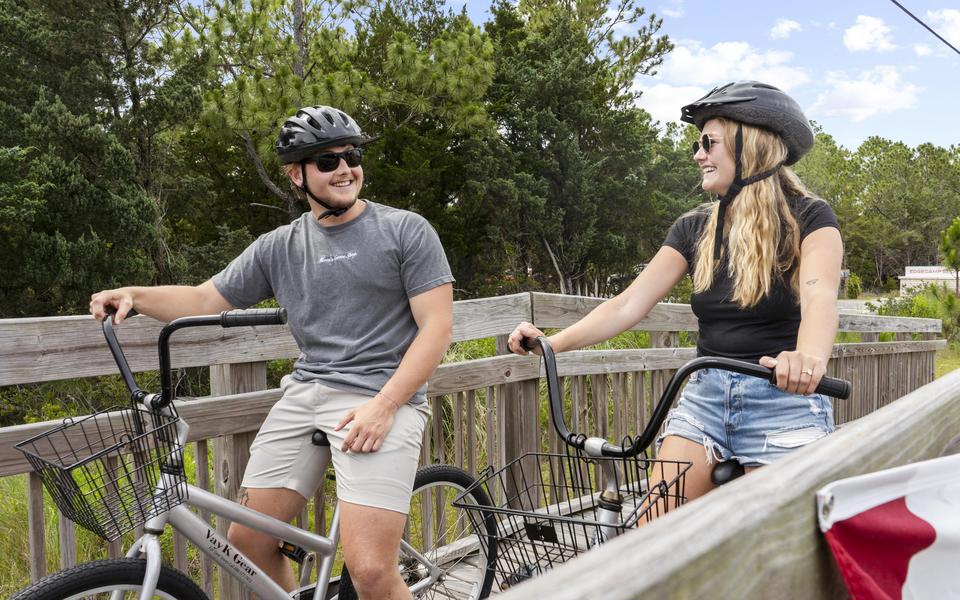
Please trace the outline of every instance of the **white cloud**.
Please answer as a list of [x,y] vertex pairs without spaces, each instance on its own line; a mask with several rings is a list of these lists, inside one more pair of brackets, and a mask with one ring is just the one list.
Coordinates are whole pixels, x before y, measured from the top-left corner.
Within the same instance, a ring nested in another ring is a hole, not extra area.
[[787,39],[794,31],[802,31],[801,23],[793,20],[783,18],[779,18],[769,33],[770,39]]
[[667,6],[661,7],[660,11],[665,15],[672,18],[679,18],[684,16],[685,12],[685,0],[668,0]]
[[929,45],[923,44],[914,44],[913,49],[917,56],[922,56],[920,57],[927,56],[932,54],[932,50]]
[[881,18],[859,15],[855,25],[845,30],[843,40],[846,47],[851,51],[869,51],[873,50],[882,52],[892,50],[896,47],[890,35],[891,30]]
[[793,57],[793,53],[782,51],[760,51],[743,42],[720,42],[707,49],[692,41],[685,41],[669,54],[659,71],[661,78],[678,85],[711,87],[731,81],[745,79],[759,80],[787,90],[811,81],[809,75],[803,69],[789,65]]
[[916,107],[922,87],[903,81],[895,66],[878,66],[867,71],[862,72],[854,79],[850,79],[845,72],[832,72],[827,74],[826,80],[830,87],[829,91],[820,94],[808,113],[813,116],[819,116],[848,118],[856,122],[861,121],[876,115]]
[[939,33],[943,37],[956,47],[960,47],[960,10],[954,9],[944,9],[936,11],[928,11],[927,16],[931,23],[931,27]]
[[667,84],[659,83],[648,88],[644,88],[635,85],[635,90],[643,92],[637,104],[649,112],[654,119],[663,123],[679,121],[681,107],[694,101],[704,96],[709,88],[693,86],[672,86]]

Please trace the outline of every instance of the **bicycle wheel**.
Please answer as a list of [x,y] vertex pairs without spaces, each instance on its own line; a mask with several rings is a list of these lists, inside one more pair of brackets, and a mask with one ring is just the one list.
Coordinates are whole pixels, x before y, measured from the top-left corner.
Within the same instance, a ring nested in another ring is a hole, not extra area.
[[[487,523],[490,547],[486,554],[473,534],[469,517],[464,510],[452,507],[453,500],[477,481],[462,469],[447,465],[432,465],[419,469],[416,475],[410,513],[404,538],[415,550],[425,556],[442,571],[438,579],[426,588],[414,594],[417,599],[463,599],[476,600],[488,597],[494,578],[494,566],[496,554],[495,525],[492,518]],[[412,588],[429,578],[428,569],[423,563],[401,549],[399,567],[404,581]],[[348,571],[344,565],[340,583],[339,600],[354,600],[358,598]],[[489,498],[483,488],[475,487],[468,497],[477,505],[491,506]]]
[[[56,573],[46,577],[18,593],[13,600],[105,600],[114,592],[124,592],[122,598],[126,600],[138,598],[146,568],[146,561],[142,559],[122,558],[97,561],[76,566]],[[166,567],[161,567],[157,590],[154,597],[163,600],[208,600],[206,594],[183,573]]]

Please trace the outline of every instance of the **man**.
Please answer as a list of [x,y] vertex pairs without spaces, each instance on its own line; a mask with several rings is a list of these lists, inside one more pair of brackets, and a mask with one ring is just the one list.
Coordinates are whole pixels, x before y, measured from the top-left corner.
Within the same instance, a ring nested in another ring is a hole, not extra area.
[[[304,107],[283,124],[276,147],[292,185],[307,199],[311,210],[292,223],[261,236],[224,270],[199,286],[131,287],[94,293],[90,305],[94,318],[103,318],[106,305],[115,306],[119,323],[131,308],[161,320],[246,307],[273,296],[288,310],[288,323],[302,353],[293,372],[282,380],[283,397],[272,409],[251,447],[251,456],[240,493],[241,503],[289,523],[322,481],[326,449],[311,445],[311,433],[319,427],[330,439],[341,510],[341,536],[345,560],[361,598],[410,598],[396,566],[424,429],[429,412],[424,398],[425,382],[438,365],[451,340],[453,278],[438,237],[426,220],[416,214],[359,199],[363,178],[363,145],[371,141],[350,116],[332,107]],[[228,534],[230,541],[288,591],[296,587],[291,565],[278,550],[278,539],[234,523]]]

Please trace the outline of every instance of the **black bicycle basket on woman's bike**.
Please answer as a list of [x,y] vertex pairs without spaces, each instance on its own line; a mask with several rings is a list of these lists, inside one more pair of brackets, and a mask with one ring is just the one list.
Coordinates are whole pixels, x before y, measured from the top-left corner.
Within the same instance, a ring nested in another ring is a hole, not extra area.
[[[691,463],[653,459],[646,453],[654,441],[684,380],[695,370],[708,367],[727,369],[773,381],[775,376],[771,370],[758,365],[719,357],[700,357],[682,366],[667,384],[642,433],[635,438],[625,437],[620,445],[570,432],[564,420],[564,406],[554,354],[545,337],[536,340],[542,350],[552,424],[568,450],[563,454],[527,453],[498,470],[488,467],[475,485],[484,487],[494,506],[478,506],[457,500],[453,503],[467,512],[484,549],[489,546],[491,522],[495,525],[497,583],[504,589],[528,579],[617,535],[660,516],[685,502],[684,481]],[[843,399],[849,394],[849,382],[825,377],[816,391]]]
[[[187,487],[182,460],[182,448],[177,442],[177,428],[180,421],[173,404],[166,402],[162,411],[150,411],[138,402],[145,396],[131,379],[127,383],[135,396],[130,407],[114,407],[80,419],[67,418],[60,425],[17,444],[16,448],[23,452],[63,515],[106,540],[113,541],[155,516],[181,503]],[[116,343],[112,318],[103,321],[104,333],[116,360],[126,362]],[[162,477],[166,479],[166,491],[162,494],[154,494]],[[170,359],[161,352],[161,363]]]
[[[480,507],[454,501],[453,505],[464,509],[470,517],[472,526],[482,540],[489,537],[487,525],[492,518],[496,527],[496,561],[497,581],[504,590],[570,559],[607,539],[663,514],[685,502],[684,477],[691,463],[640,458],[590,457],[578,450],[570,450],[565,453],[527,453],[498,470],[488,467],[474,486],[482,486],[493,503],[493,507]],[[621,503],[616,520],[608,523],[600,519],[598,511],[605,502],[600,476],[603,462],[614,472]]]

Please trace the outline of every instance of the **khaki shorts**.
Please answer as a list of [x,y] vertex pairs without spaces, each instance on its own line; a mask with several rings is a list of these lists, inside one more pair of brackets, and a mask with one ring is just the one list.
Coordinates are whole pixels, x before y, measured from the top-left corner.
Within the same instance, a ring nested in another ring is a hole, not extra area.
[[[416,405],[405,404],[397,411],[393,425],[379,450],[371,453],[342,452],[340,448],[352,424],[339,431],[333,429],[348,411],[371,400],[370,396],[334,389],[315,382],[297,382],[288,375],[281,382],[282,398],[273,406],[250,448],[251,456],[241,485],[246,488],[286,488],[296,491],[305,498],[310,498],[319,486],[332,455],[336,478],[338,499],[353,503],[408,514],[413,483],[418,465],[424,430],[430,413],[427,402]],[[311,436],[317,428],[326,433],[331,445],[327,447],[312,445]]]

